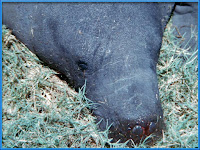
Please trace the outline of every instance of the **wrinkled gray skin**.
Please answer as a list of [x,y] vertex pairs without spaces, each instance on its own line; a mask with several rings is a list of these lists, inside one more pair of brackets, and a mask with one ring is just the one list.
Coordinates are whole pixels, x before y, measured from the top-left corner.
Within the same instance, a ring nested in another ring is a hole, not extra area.
[[119,139],[123,142],[129,139],[133,139],[136,143],[153,132],[160,134],[162,127],[163,113],[159,97],[156,69],[164,28],[169,18],[174,7],[174,3],[77,3],[3,3],[3,24],[7,25],[20,40],[44,62],[54,69],[65,75],[72,86],[76,88],[81,87],[87,79],[87,97],[95,102],[99,103],[93,111],[94,115],[97,116],[97,122],[102,119],[99,125],[100,129],[104,130],[107,124],[113,123],[110,135],[115,141]]

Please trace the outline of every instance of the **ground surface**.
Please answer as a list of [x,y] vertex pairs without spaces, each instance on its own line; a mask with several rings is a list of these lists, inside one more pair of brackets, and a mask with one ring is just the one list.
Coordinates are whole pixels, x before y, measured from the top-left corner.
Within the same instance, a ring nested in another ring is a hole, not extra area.
[[[111,143],[107,136],[109,131],[100,132],[94,122],[94,118],[90,113],[89,109],[92,104],[84,95],[85,85],[78,94],[70,88],[65,81],[60,80],[55,74],[58,74],[40,62],[37,57],[33,54],[21,43],[17,40],[5,26],[3,26],[3,46],[2,55],[3,93],[2,98],[3,112],[3,147],[10,148],[29,148],[38,147],[42,148],[81,147],[129,147],[124,143]],[[174,27],[169,25],[164,35],[159,62],[157,68],[159,83],[160,96],[164,112],[164,119],[166,127],[163,133],[163,137],[153,145],[153,147],[170,148],[194,148],[198,146],[198,101],[197,97],[198,93],[198,63],[197,56],[198,52],[197,48],[193,50],[188,51],[187,46],[183,49],[179,46],[181,39],[172,34]],[[149,147],[143,143],[139,145],[132,144],[132,147]],[[193,36],[197,36],[196,32]]]

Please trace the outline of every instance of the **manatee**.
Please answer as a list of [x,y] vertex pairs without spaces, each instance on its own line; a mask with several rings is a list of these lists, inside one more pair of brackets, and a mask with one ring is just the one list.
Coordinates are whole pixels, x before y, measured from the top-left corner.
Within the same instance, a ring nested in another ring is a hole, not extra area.
[[163,127],[163,112],[159,96],[158,84],[156,70],[156,65],[158,60],[164,28],[175,10],[178,14],[178,7],[173,3],[3,3],[3,22],[8,28],[12,29],[17,38],[21,41],[46,64],[60,73],[65,76],[69,84],[77,90],[87,82],[86,92],[86,96],[97,104],[92,110],[100,129],[103,130],[110,126],[110,138],[113,138],[113,142],[117,141],[124,142],[130,139],[138,143],[146,137],[153,133],[156,135],[161,135]]

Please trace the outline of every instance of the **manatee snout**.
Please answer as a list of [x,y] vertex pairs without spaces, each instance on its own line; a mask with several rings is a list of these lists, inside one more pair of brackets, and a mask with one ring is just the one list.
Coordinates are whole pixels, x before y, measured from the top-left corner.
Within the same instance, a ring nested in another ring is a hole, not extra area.
[[[162,117],[160,116],[161,117],[157,120],[137,120],[136,122],[136,120],[122,121],[118,124],[111,122],[113,123],[110,129],[109,138],[113,138],[112,142],[118,142],[116,141],[125,142],[128,140],[132,140],[135,144],[142,143],[144,139],[151,135],[146,141],[146,145],[147,144],[151,143],[154,139],[155,137],[156,139],[159,138],[161,136],[163,127],[164,126]],[[108,128],[108,121],[96,119],[101,122],[99,123],[100,128],[105,129],[107,126]]]
[[[116,141],[125,142],[128,140],[132,140],[135,144],[142,143],[144,139],[151,135],[146,141],[146,144],[152,143],[153,140],[161,137],[163,126],[164,126],[162,117],[160,116],[161,117],[157,120],[136,120],[120,121],[120,124],[118,120],[117,122],[119,123],[113,122],[110,128],[109,137],[110,138],[112,138],[112,142],[118,142]],[[108,120],[98,119],[97,119],[99,123],[100,120],[99,126],[101,129],[105,129],[109,125]],[[96,117],[99,118],[101,117]],[[157,118],[156,116],[155,118]]]
[[[143,89],[143,94],[134,93],[135,96],[133,96],[129,93],[122,93],[125,95],[116,94],[119,95],[115,97],[104,96],[105,102],[99,103],[97,107],[93,110],[93,114],[97,117],[96,122],[98,123],[100,130],[104,130],[110,127],[109,134],[109,138],[111,138],[113,143],[118,141],[125,142],[128,140],[132,140],[135,144],[143,142],[145,138],[148,138],[145,143],[150,143],[161,136],[163,127],[164,126],[163,121],[163,113],[159,98],[155,94],[156,92],[150,89],[146,90]],[[138,91],[136,87],[134,91]],[[152,91],[152,94],[147,93],[147,91],[151,93]],[[98,97],[102,97],[99,95],[98,93]],[[133,98],[127,98],[131,96]],[[154,92],[154,96],[152,96]]]

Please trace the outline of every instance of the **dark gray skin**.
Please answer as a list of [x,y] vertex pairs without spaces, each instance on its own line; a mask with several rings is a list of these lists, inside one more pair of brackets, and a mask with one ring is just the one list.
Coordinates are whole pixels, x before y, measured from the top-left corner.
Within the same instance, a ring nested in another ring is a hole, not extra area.
[[106,126],[112,124],[110,136],[115,141],[119,140],[123,142],[132,138],[137,143],[142,139],[154,132],[156,134],[161,134],[163,118],[163,113],[159,97],[156,69],[164,28],[169,18],[174,7],[174,3],[91,3],[3,3],[3,24],[7,25],[20,40],[45,63],[67,77],[70,84],[76,89],[82,86],[87,79],[87,97],[98,104],[92,113],[97,117],[97,122],[102,120],[99,126],[102,130],[106,129]]
[[178,38],[184,37],[182,38],[186,39],[182,41],[181,46],[186,48],[190,51],[196,48],[197,50],[198,42],[198,38],[193,35],[191,35],[191,31],[195,33],[199,32],[198,31],[198,4],[196,3],[177,3],[177,4],[173,13],[173,15],[172,22],[174,27],[175,25],[176,29],[175,34],[176,34]]

